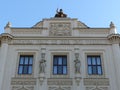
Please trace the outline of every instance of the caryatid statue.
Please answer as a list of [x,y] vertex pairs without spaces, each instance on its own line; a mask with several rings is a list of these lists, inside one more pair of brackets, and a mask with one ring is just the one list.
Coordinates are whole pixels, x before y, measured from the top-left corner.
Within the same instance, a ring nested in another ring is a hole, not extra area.
[[80,61],[77,56],[75,60],[74,59],[75,65],[74,63],[75,67],[75,73],[80,73],[81,62]]
[[42,59],[39,64],[39,73],[45,73],[46,61],[47,60]]

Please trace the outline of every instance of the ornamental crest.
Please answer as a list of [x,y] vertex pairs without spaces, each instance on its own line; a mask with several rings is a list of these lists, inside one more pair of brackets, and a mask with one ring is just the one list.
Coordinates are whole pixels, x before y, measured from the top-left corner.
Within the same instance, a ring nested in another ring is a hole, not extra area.
[[50,30],[49,35],[52,36],[71,36],[71,24],[70,23],[66,23],[62,22],[64,23],[51,23],[50,26]]

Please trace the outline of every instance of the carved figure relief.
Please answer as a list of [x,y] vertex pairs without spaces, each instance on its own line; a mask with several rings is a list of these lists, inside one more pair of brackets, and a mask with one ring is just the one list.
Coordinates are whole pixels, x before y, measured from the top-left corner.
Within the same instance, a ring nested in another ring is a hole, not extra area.
[[39,73],[45,73],[46,62],[45,57],[45,53],[41,53],[41,59],[39,65]]
[[45,73],[45,69],[46,63],[45,64],[46,60],[42,59],[40,62],[39,66],[40,70],[39,73]]
[[75,65],[75,73],[80,73],[80,69],[81,65],[79,58],[78,60],[79,54],[77,53],[75,53],[75,57],[76,59],[74,61],[75,63],[74,67]]
[[69,23],[51,23],[50,26],[50,30],[49,35],[52,36],[70,36],[71,34],[71,24]]

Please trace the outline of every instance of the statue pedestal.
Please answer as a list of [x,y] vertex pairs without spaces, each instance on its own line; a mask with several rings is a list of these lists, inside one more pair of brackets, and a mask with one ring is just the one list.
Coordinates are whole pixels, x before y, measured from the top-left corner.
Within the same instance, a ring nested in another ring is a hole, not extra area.
[[82,78],[80,77],[80,73],[77,73],[75,76],[75,80],[77,84],[78,86]]
[[45,78],[45,73],[40,73],[38,78],[39,78],[40,85],[42,85],[43,82]]

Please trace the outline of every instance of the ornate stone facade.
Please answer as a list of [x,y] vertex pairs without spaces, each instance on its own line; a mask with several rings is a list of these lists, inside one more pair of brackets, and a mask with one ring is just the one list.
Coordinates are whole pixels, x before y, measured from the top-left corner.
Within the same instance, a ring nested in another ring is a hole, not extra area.
[[[120,72],[118,68],[120,68],[120,39],[120,35],[115,32],[115,25],[112,23],[109,28],[91,28],[86,25],[78,20],[60,16],[61,17],[56,17],[48,19],[44,19],[36,24],[30,28],[17,28],[11,27],[9,22],[5,28],[5,33],[0,34],[0,90],[120,90],[120,79],[119,81]],[[91,62],[88,62],[88,55],[93,57]],[[90,75],[88,69],[91,64],[91,70]],[[54,56],[58,56],[58,59],[54,58]],[[96,56],[100,56],[94,61]],[[20,58],[21,56],[25,56],[25,58]],[[31,60],[30,56],[33,56]],[[22,73],[19,73],[19,69],[20,71]]]

